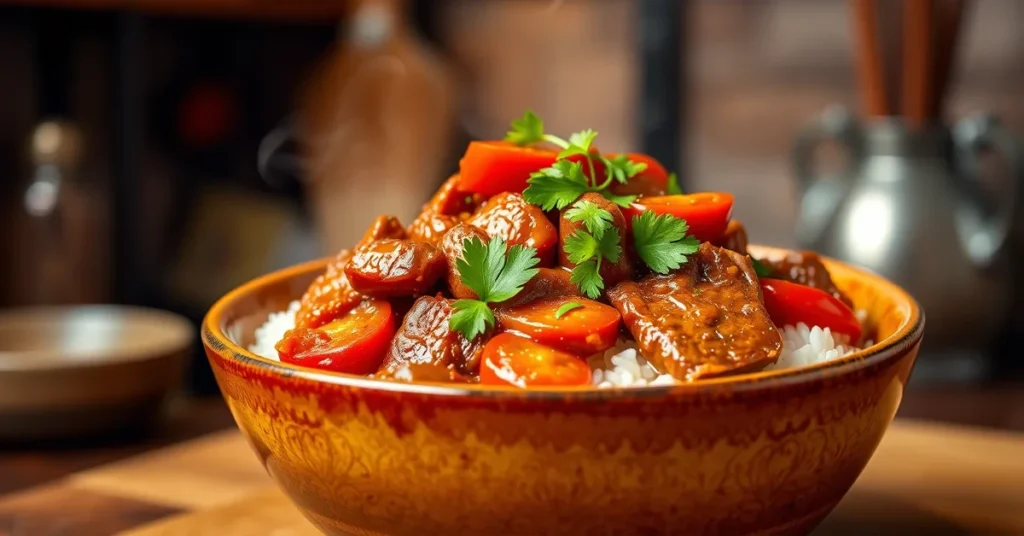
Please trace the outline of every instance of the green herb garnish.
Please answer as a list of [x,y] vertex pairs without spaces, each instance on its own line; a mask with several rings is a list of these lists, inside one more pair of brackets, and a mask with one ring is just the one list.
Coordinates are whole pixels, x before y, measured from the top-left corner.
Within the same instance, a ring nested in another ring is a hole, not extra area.
[[687,262],[687,255],[695,253],[699,247],[699,241],[694,237],[687,235],[688,227],[686,221],[668,214],[656,215],[651,211],[647,211],[633,218],[633,231],[634,245],[638,255],[652,271],[661,274],[666,274]]
[[477,237],[470,237],[463,242],[463,255],[455,262],[462,282],[477,294],[477,299],[459,299],[453,305],[449,324],[451,328],[463,334],[470,341],[494,325],[495,317],[488,304],[508,300],[522,291],[523,287],[538,271],[539,258],[535,249],[517,245],[509,248],[501,238],[495,238],[485,243]]
[[587,180],[582,171],[580,163],[564,160],[560,160],[550,167],[539,172],[533,173],[528,181],[530,185],[523,193],[524,198],[527,202],[538,206],[546,211],[554,209],[561,210],[590,190]]
[[636,162],[629,160],[626,155],[618,155],[612,158],[600,157],[608,170],[610,176],[617,182],[621,184],[626,184],[630,178],[634,177],[647,169],[648,165],[643,162]]
[[759,260],[751,257],[752,264],[756,274],[758,277],[763,278],[771,277],[773,273],[773,269]]
[[680,186],[677,174],[673,172],[668,174],[667,181],[667,195],[682,195],[683,192]]
[[577,302],[569,302],[564,304],[558,308],[555,314],[555,319],[561,319],[564,315],[573,310],[581,307],[582,309],[583,305]]
[[614,220],[612,214],[607,210],[590,201],[585,200],[581,200],[576,203],[566,212],[566,216],[570,221],[577,222],[582,222],[589,232],[596,238],[600,239],[603,235],[605,230],[609,228]]
[[[564,208],[584,193],[590,191],[599,193],[620,206],[626,207],[635,200],[637,196],[627,195],[617,195],[607,190],[612,182],[624,183],[646,169],[646,163],[631,162],[624,154],[610,159],[592,151],[592,145],[597,135],[596,131],[589,129],[574,133],[566,140],[544,131],[543,121],[531,111],[526,111],[523,117],[513,121],[504,141],[523,146],[541,142],[548,142],[560,148],[555,165],[530,174],[527,187],[523,194],[526,201],[547,210]],[[576,156],[583,156],[582,162],[577,162],[575,170],[562,162]],[[596,161],[603,163],[605,177],[597,178]],[[584,164],[587,172],[583,173]]]
[[580,229],[565,239],[564,250],[570,261],[576,265],[570,275],[570,280],[586,295],[591,298],[597,298],[605,287],[603,279],[600,274],[600,268],[603,262],[617,263],[622,254],[621,237],[617,228],[613,224],[614,219],[610,212],[587,200],[579,200],[566,212],[566,216],[572,221],[582,222],[585,229]]

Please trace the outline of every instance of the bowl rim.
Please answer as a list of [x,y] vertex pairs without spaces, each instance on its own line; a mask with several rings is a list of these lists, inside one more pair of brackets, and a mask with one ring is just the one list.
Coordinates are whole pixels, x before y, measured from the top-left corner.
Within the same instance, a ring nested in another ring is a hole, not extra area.
[[[844,375],[868,368],[898,356],[919,342],[923,335],[925,319],[919,303],[905,290],[870,270],[822,256],[827,266],[837,266],[889,294],[894,295],[897,302],[908,310],[907,317],[892,334],[870,346],[834,360],[807,366],[707,379],[688,383],[622,388],[598,388],[593,386],[520,388],[512,386],[491,386],[434,382],[406,383],[297,366],[259,356],[233,342],[222,327],[225,311],[236,302],[263,287],[323,269],[332,257],[324,258],[286,267],[253,279],[230,291],[214,303],[203,320],[201,338],[207,349],[245,366],[256,367],[283,377],[295,377],[314,382],[357,389],[428,395],[494,398],[536,398],[543,399],[572,397],[605,400],[620,397],[660,397],[672,394],[758,390],[814,382],[827,377]],[[774,256],[798,250],[750,244],[750,249]]]
[[0,348],[0,374],[35,373],[118,367],[132,364],[167,359],[189,350],[196,341],[196,324],[184,316],[164,309],[120,304],[73,304],[69,305],[34,305],[5,308],[0,309],[0,324],[6,325],[12,322],[51,326],[66,325],[88,318],[92,322],[98,321],[111,325],[125,324],[137,326],[143,324],[160,328],[163,336],[131,347],[117,345],[107,348],[92,348],[4,350]]

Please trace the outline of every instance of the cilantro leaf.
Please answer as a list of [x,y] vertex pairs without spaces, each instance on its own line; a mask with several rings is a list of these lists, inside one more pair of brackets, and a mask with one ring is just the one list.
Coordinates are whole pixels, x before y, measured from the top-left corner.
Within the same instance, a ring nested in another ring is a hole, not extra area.
[[667,195],[682,195],[683,192],[679,184],[678,176],[673,172],[668,175],[667,180]]
[[570,262],[578,265],[597,257],[600,251],[600,244],[594,236],[582,230],[576,232],[565,239],[564,249]]
[[661,274],[666,274],[687,262],[687,255],[694,253],[699,249],[699,241],[691,236],[687,236],[688,226],[685,220],[680,219],[668,214],[656,215],[652,211],[648,211],[633,218],[633,231],[635,248],[640,258],[655,272]]
[[479,296],[476,300],[458,300],[452,305],[453,313],[449,320],[450,328],[460,332],[471,340],[494,325],[496,318],[487,303],[504,301],[521,292],[523,287],[540,270],[535,266],[540,263],[535,249],[517,245],[508,248],[504,240],[496,237],[485,243],[478,236],[464,240],[462,257],[455,262],[461,281]]
[[581,229],[565,239],[564,249],[569,259],[575,266],[570,275],[570,280],[588,297],[597,298],[604,287],[604,283],[599,271],[600,263],[604,261],[614,263],[618,261],[622,254],[622,249],[620,245],[620,235],[617,228],[609,225],[600,239]]
[[568,302],[559,307],[555,313],[555,318],[560,319],[566,314],[571,311],[578,308],[582,308],[584,306],[578,302]]
[[565,160],[559,160],[552,166],[533,173],[527,181],[528,185],[523,194],[524,199],[529,203],[540,207],[544,210],[561,209],[567,206],[588,190],[587,180],[582,171],[581,163]]
[[622,252],[620,245],[620,235],[617,228],[613,226],[609,228],[603,236],[597,239],[598,243],[598,248],[602,257],[612,263],[618,262]]
[[488,246],[477,237],[471,237],[463,241],[463,255],[455,261],[462,283],[475,292],[480,299],[484,299],[487,291],[489,274],[497,268],[488,263]]
[[577,222],[582,222],[587,229],[595,238],[599,239],[603,236],[606,229],[611,226],[614,220],[612,214],[607,210],[588,200],[579,200],[566,212],[566,216],[570,221]]
[[[519,245],[513,245],[503,259],[504,263],[501,270],[495,277],[489,290],[487,301],[494,302],[500,302],[511,298],[520,292],[523,286],[539,272],[537,266],[540,261],[536,254],[536,250]],[[504,243],[499,239],[492,239],[490,243],[499,242],[504,250]]]
[[557,159],[563,159],[575,155],[579,155],[590,156],[591,146],[598,133],[590,128],[585,130],[571,134],[568,141],[568,146],[559,153]]
[[461,299],[452,304],[452,313],[449,322],[451,328],[462,333],[468,340],[472,340],[495,324],[495,316],[485,302],[477,300]]
[[606,190],[601,190],[599,193],[607,199],[611,201],[620,207],[627,208],[639,197],[635,195],[618,195]]
[[544,125],[542,120],[529,109],[524,114],[522,118],[512,121],[510,129],[506,134],[504,140],[517,145],[523,146],[538,142],[544,139]]
[[771,277],[773,273],[773,269],[761,261],[755,258],[751,257],[753,267],[757,276],[761,278]]
[[605,166],[608,177],[621,184],[625,184],[630,179],[636,176],[647,169],[648,165],[643,162],[636,162],[629,160],[628,156],[619,154],[612,158],[600,157]]
[[593,259],[577,265],[572,271],[570,275],[570,281],[576,285],[585,295],[593,299],[598,298],[604,286],[604,282],[598,272],[597,261]]

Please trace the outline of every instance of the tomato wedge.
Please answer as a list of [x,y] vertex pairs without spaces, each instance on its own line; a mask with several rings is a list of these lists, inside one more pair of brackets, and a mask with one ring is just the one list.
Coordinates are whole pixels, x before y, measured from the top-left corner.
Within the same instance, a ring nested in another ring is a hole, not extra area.
[[[588,299],[570,296],[557,298],[538,300],[511,308],[498,310],[499,323],[502,329],[524,335],[544,345],[578,355],[588,356],[606,350],[614,345],[618,338],[621,316],[616,308]],[[555,314],[564,306],[571,303],[579,304],[557,319]]]
[[395,332],[394,317],[390,303],[384,300],[374,300],[362,303],[346,315],[317,328],[298,328],[288,331],[275,346],[282,362],[344,373],[364,375],[376,371],[385,357]]
[[522,388],[538,386],[565,386],[588,385],[591,381],[591,371],[589,366],[577,356],[551,348],[530,340],[508,333],[502,333],[490,339],[483,349],[483,357],[480,369],[480,383],[487,385],[511,385]]
[[818,326],[850,337],[850,342],[855,344],[861,340],[862,328],[853,311],[843,302],[823,290],[778,279],[762,278],[760,281],[765,307],[775,326],[794,326],[801,321],[809,327]]
[[686,220],[689,226],[689,234],[703,242],[716,240],[724,233],[730,220],[734,199],[731,194],[722,192],[707,192],[691,194],[650,197],[641,197],[624,211],[630,226],[633,218],[649,210],[659,215],[668,214]]
[[460,161],[460,169],[458,177],[458,189],[461,191],[491,196],[504,192],[522,193],[526,187],[530,174],[553,164],[556,160],[557,152],[549,150],[518,146],[510,143],[499,141],[475,141],[470,142],[465,153]]

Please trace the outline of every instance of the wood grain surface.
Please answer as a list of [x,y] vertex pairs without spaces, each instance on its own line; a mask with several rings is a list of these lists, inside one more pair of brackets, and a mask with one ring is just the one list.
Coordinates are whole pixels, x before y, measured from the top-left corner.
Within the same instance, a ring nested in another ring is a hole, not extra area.
[[[135,536],[201,536],[312,535],[318,533],[274,486],[238,431],[230,430],[113,464],[81,472],[44,487],[0,497],[0,536],[76,534],[127,534]],[[936,535],[999,534],[1024,534],[1024,434],[898,420],[887,434],[873,459],[846,499],[814,534],[845,535],[931,534]]]

